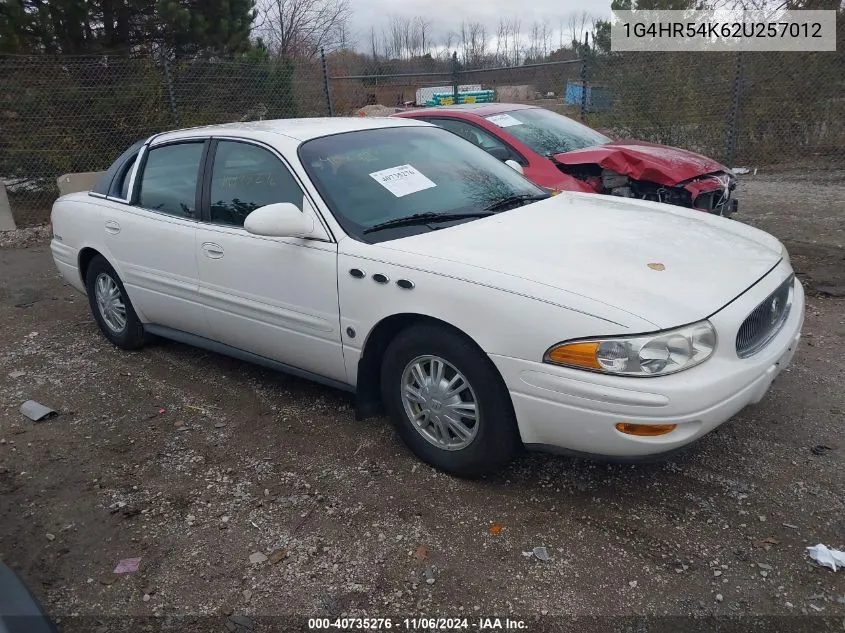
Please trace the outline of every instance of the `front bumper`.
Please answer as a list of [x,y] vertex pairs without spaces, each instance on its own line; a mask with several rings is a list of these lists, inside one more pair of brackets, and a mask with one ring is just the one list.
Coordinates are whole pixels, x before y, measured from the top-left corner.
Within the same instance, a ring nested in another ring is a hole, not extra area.
[[[735,346],[736,333],[744,318],[790,274],[789,266],[782,263],[755,287],[710,318],[718,334],[717,348],[712,357],[697,367],[664,377],[640,378],[612,376],[495,355],[491,356],[509,388],[522,439],[525,445],[621,459],[643,457],[672,451],[692,442],[728,420],[745,407],[762,399],[776,377],[790,363],[798,344],[804,317],[804,291],[797,278],[791,311],[781,330],[763,349],[747,359],[737,358]],[[671,433],[655,437],[642,437],[623,434],[614,427],[619,422],[678,425]]]

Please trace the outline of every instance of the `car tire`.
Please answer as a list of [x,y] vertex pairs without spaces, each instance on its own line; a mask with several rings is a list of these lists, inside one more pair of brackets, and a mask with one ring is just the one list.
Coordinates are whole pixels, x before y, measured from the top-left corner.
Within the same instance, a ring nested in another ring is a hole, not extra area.
[[509,394],[501,377],[489,358],[471,341],[461,334],[442,326],[424,324],[411,327],[399,333],[388,346],[382,363],[381,390],[384,405],[401,438],[418,457],[437,468],[461,476],[474,477],[494,471],[509,461],[521,444]]
[[128,350],[137,349],[145,343],[147,338],[142,324],[136,314],[121,280],[113,268],[103,256],[97,255],[91,260],[86,273],[86,288],[90,307],[95,320],[104,336],[117,347]]

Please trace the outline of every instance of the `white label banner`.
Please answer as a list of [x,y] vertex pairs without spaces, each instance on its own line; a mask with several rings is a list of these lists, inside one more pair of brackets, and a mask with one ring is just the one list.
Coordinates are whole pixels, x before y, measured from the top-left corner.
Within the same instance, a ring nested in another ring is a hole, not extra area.
[[436,186],[437,185],[411,165],[408,164],[386,169],[368,174],[396,197],[401,197]]
[[505,128],[522,124],[523,123],[511,115],[506,113],[486,117],[485,119],[501,128]]
[[836,24],[837,12],[833,10],[758,10],[752,11],[717,9],[713,10],[665,10],[625,10],[613,11],[611,26],[611,51],[664,51],[669,52],[692,51],[836,51]]

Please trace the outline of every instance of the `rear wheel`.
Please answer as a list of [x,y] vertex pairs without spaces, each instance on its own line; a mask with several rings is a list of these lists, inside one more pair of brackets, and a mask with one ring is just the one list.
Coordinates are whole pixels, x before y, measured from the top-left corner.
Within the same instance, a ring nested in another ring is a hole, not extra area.
[[416,455],[437,468],[463,476],[476,476],[496,469],[508,461],[521,444],[507,389],[489,358],[470,341],[452,330],[434,325],[418,325],[401,332],[391,343],[386,352],[382,367],[381,386],[385,406],[401,437]]
[[136,349],[144,344],[146,337],[143,327],[134,310],[119,276],[105,258],[97,254],[91,261],[86,272],[86,288],[92,313],[102,333],[115,345],[124,349]]

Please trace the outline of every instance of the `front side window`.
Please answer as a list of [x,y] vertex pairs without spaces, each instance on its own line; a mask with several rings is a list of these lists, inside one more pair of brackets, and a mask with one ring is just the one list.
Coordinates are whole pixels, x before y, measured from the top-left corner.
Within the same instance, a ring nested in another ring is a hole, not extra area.
[[302,209],[304,193],[285,165],[270,151],[252,144],[233,141],[219,141],[215,155],[210,186],[210,220],[214,223],[237,226],[243,226],[246,216],[259,207],[274,203],[289,202]]
[[190,142],[167,145],[153,148],[148,151],[140,183],[138,198],[138,206],[183,218],[196,218],[196,195],[199,169],[204,147],[204,142]]
[[556,113],[542,108],[527,108],[486,116],[488,121],[503,128],[506,132],[526,145],[539,154],[547,157],[562,153],[609,143],[611,139],[578,122]]
[[446,214],[465,221],[481,215],[507,210],[510,201],[515,201],[515,205],[548,196],[546,192],[486,152],[443,129],[428,126],[375,129],[346,133],[314,139],[303,144],[299,151],[302,163],[339,222],[350,235],[370,243],[443,228],[448,225],[435,221],[379,230],[385,223],[419,214]]
[[468,140],[486,151],[503,151],[511,153],[504,143],[487,132],[476,126],[466,122],[454,119],[440,118],[442,119],[430,119],[431,122],[452,132]]

